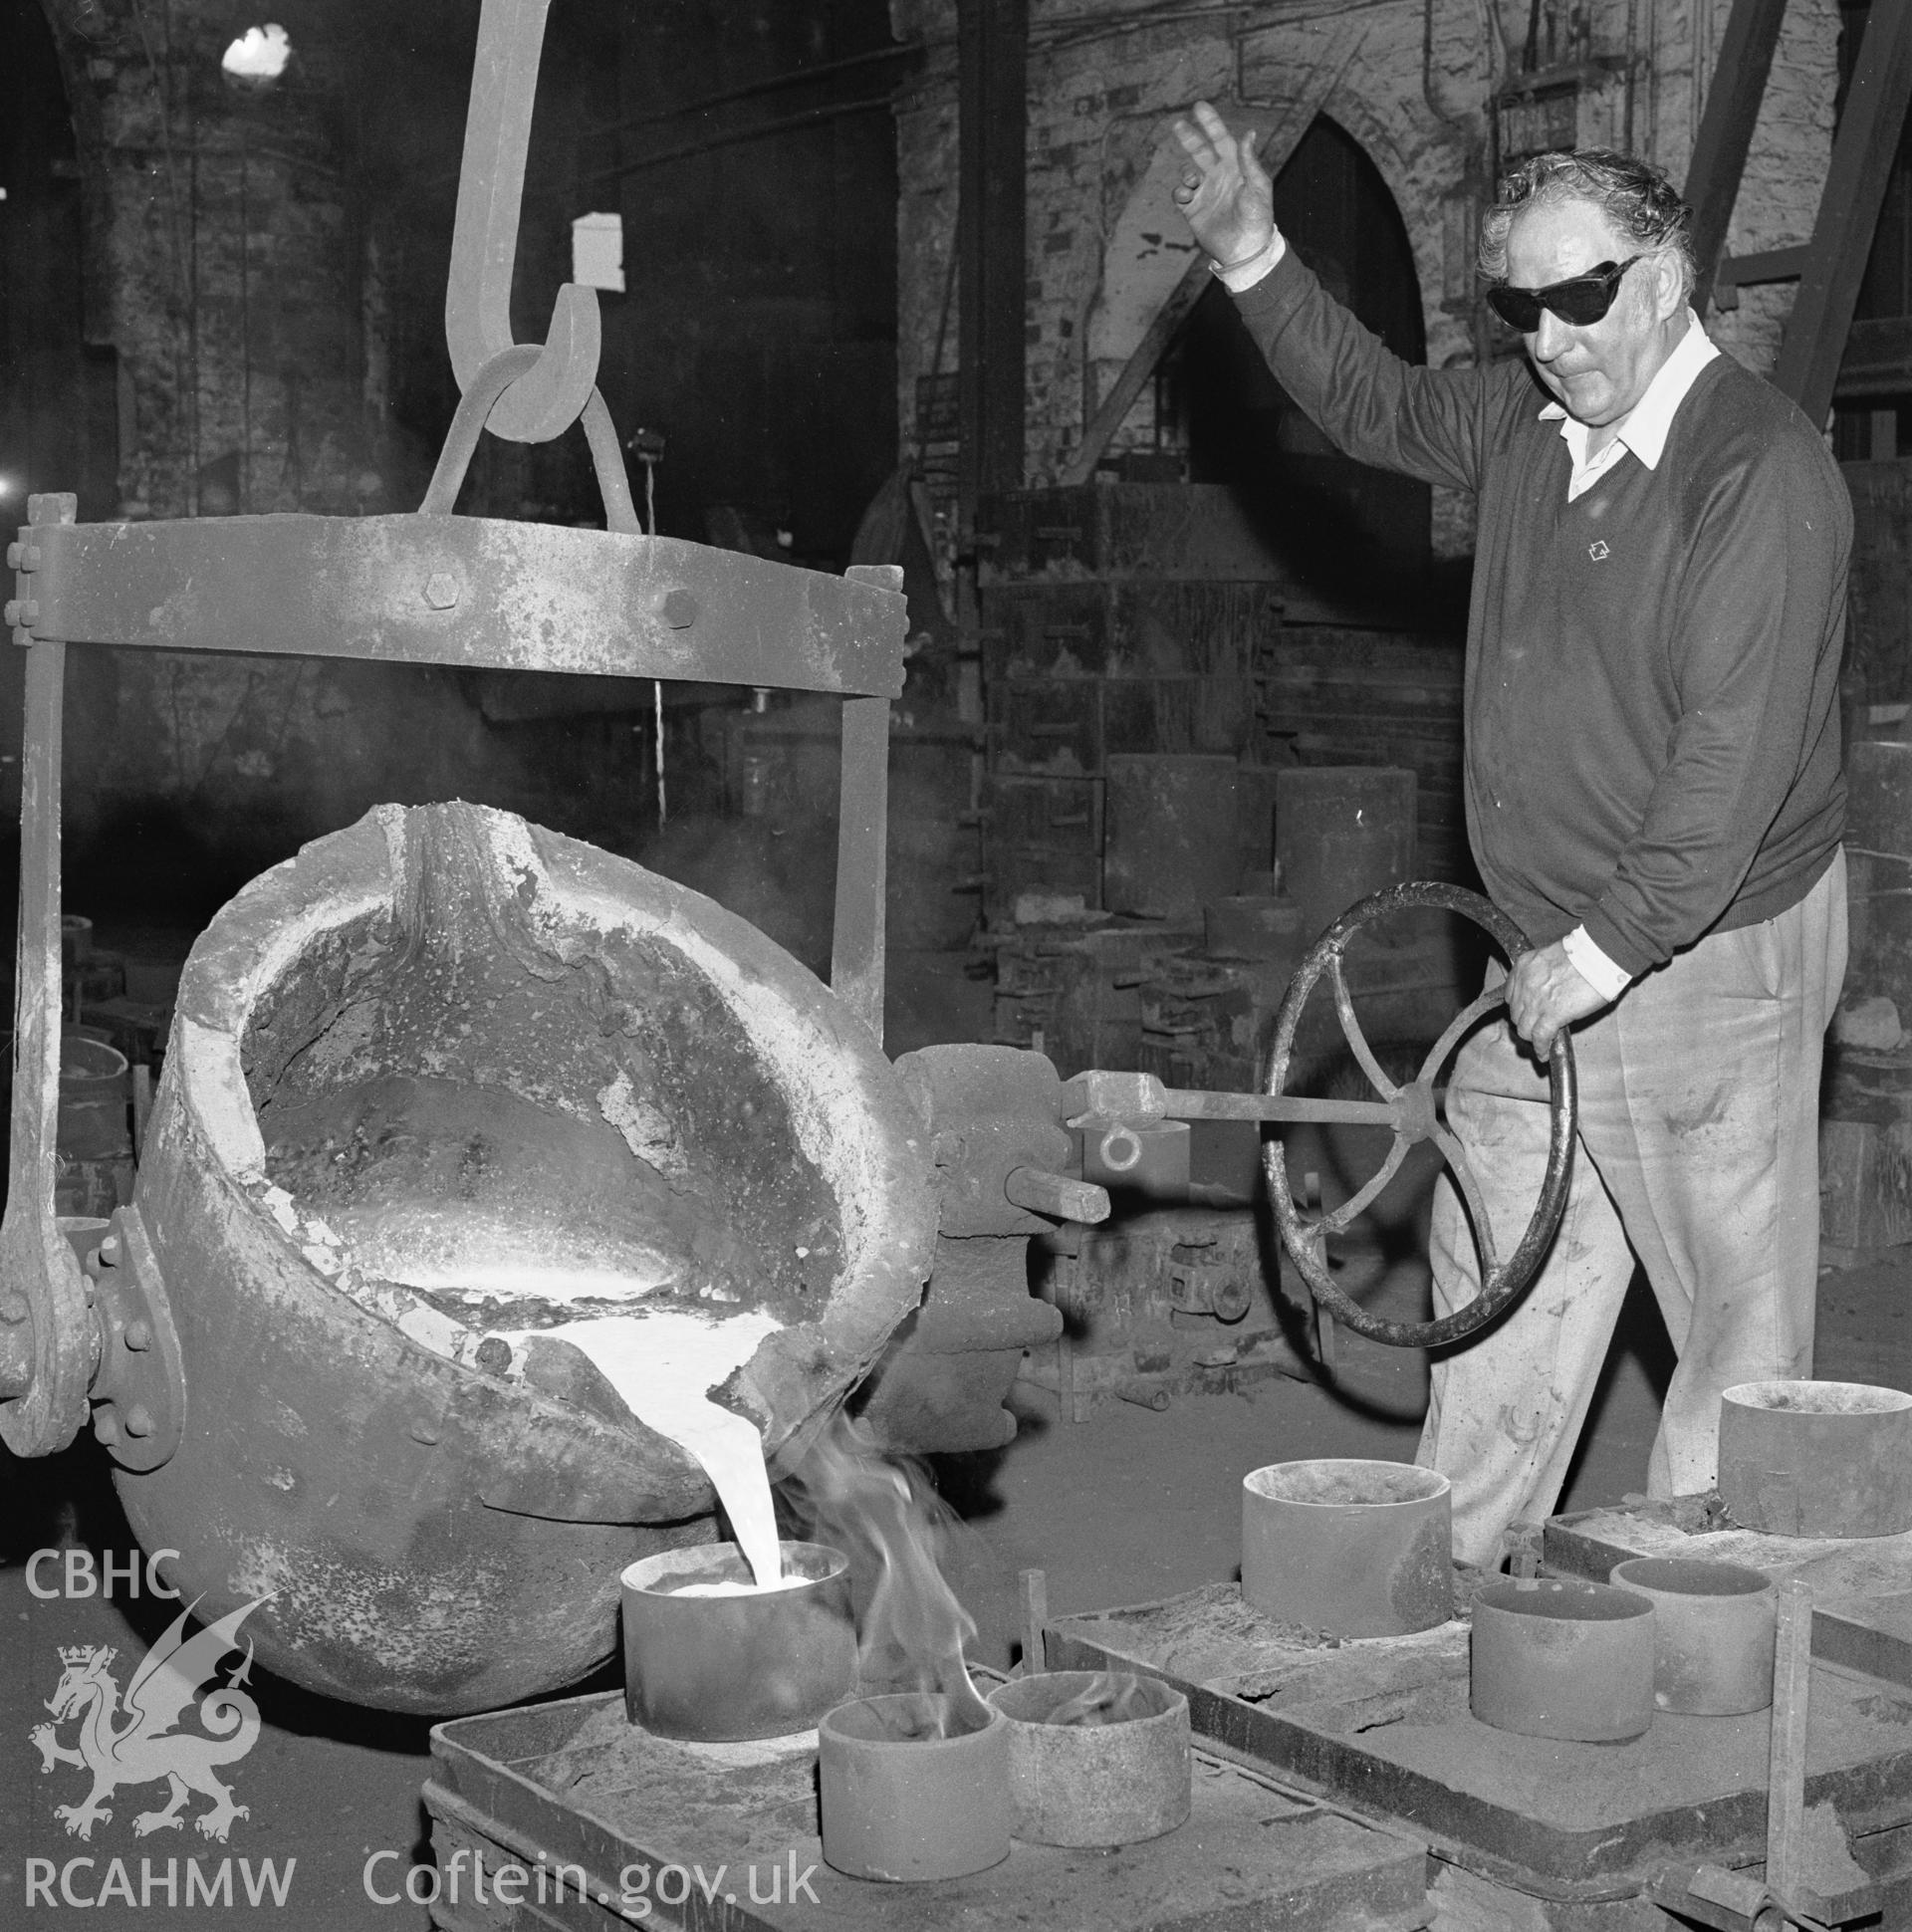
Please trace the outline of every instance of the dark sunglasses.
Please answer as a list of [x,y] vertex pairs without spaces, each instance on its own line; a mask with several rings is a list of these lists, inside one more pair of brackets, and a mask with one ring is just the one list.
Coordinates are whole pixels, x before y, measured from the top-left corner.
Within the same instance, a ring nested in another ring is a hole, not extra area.
[[1637,254],[1620,263],[1607,262],[1582,275],[1537,289],[1518,288],[1501,282],[1486,290],[1487,299],[1501,319],[1518,333],[1529,334],[1539,330],[1543,309],[1573,327],[1585,327],[1601,321],[1608,313],[1625,272],[1644,256]]

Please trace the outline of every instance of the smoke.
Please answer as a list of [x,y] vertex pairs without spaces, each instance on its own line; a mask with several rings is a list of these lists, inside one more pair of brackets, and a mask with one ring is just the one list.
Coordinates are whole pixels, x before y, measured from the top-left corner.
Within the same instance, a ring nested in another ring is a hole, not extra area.
[[942,1549],[956,1520],[919,1467],[879,1452],[851,1419],[838,1414],[778,1493],[795,1535],[839,1549],[849,1559],[855,1601],[861,1691],[866,1695],[890,1691],[940,1692],[950,1700],[953,1731],[970,1730],[988,1714],[968,1672],[963,1650],[978,1628],[941,1573]]
[[1045,1715],[1041,1721],[1049,1725],[1093,1728],[1123,1723],[1153,1714],[1153,1708],[1138,1679],[1131,1674],[1106,1671],[1097,1674],[1091,1683]]

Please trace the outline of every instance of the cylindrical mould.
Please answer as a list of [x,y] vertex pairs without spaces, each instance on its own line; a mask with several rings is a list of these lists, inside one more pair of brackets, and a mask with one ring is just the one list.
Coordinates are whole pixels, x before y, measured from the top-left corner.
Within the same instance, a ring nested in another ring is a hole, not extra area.
[[130,1124],[131,1080],[127,1058],[98,1029],[69,1025],[63,1029],[60,1050],[55,1194],[56,1212],[63,1217],[105,1217],[131,1199],[134,1183],[134,1152]]
[[1433,1627],[1453,1614],[1450,1483],[1435,1470],[1380,1460],[1319,1459],[1267,1466],[1249,1473],[1243,1484],[1242,1584],[1245,1597],[1259,1609],[1288,1622],[1352,1637],[1396,1635]]
[[1628,1589],[1575,1579],[1514,1579],[1489,1586],[1475,1602],[1471,1645],[1471,1709],[1479,1720],[1496,1728],[1534,1736],[1593,1742],[1620,1742],[1647,1731],[1654,1712],[1654,1602]]
[[1774,1380],[1740,1384],[1724,1391],[1719,1434],[1719,1491],[1729,1514],[1739,1526],[1767,1534],[1818,1538],[1890,1537],[1912,1531],[1912,1395],[1897,1389],[1856,1383],[1804,1380]]
[[847,1559],[838,1551],[809,1542],[781,1543],[784,1571],[807,1579],[793,1587],[716,1596],[679,1594],[685,1585],[751,1581],[752,1573],[737,1545],[717,1544],[671,1551],[630,1564],[620,1574],[626,1711],[630,1721],[659,1736],[705,1741],[743,1740],[787,1735],[811,1728],[854,1688],[856,1653]]
[[1737,1565],[1688,1559],[1643,1557],[1625,1561],[1612,1569],[1610,1581],[1648,1598],[1654,1605],[1654,1702],[1657,1710],[1696,1715],[1738,1715],[1766,1709],[1772,1703],[1777,1593],[1773,1580],[1762,1571]]
[[[1001,1686],[987,1700],[1006,1718],[1013,1835],[1026,1841],[1072,1847],[1112,1847],[1156,1837],[1183,1823],[1191,1811],[1192,1771],[1189,1711],[1185,1695],[1156,1679],[1123,1672],[1068,1671],[1033,1675]],[[1072,1705],[1085,1721],[1069,1721]]]
[[986,1869],[1009,1856],[1012,1818],[1006,1719],[992,1708],[981,1719],[941,1693],[904,1692],[853,1700],[828,1713],[820,1724],[819,1784],[823,1853],[832,1867],[852,1877],[898,1881],[948,1880]]

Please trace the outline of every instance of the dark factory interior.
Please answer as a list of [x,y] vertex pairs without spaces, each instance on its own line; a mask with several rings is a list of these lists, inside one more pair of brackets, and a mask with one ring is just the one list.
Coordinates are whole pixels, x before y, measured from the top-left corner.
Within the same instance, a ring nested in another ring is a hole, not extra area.
[[[1093,1927],[1125,1932],[1579,1932],[1912,1926],[1912,36],[1905,0],[0,0],[0,516],[10,543],[0,725],[0,867],[17,908],[0,1300],[0,1924],[273,1922],[310,1929]],[[1810,718],[1753,706],[1709,910],[1648,944],[1625,869],[1735,689],[1701,683],[1733,623],[1811,663]],[[1671,1157],[1708,1174],[1696,1248],[1777,1187],[1780,1220],[1675,1306],[1605,1140],[1609,1053],[1717,1083]],[[1605,1044],[1722,946],[1759,958],[1806,1043],[1757,1091],[1719,995],[1651,1051]],[[1505,855],[1585,797],[1629,821],[1531,947]],[[1630,1244],[1578,1369],[1514,1352],[1523,1320],[1572,1328],[1597,1202]],[[1629,161],[1493,223],[1497,184],[1571,149],[1645,160],[1691,211],[1664,228]],[[1442,1424],[1518,1445],[1537,1473],[1487,1530]],[[1531,1161],[1468,1110],[1491,1034],[1520,1045]],[[1626,638],[1620,668],[1529,662],[1504,633],[1543,602],[1572,638]],[[1803,1341],[1709,1342],[1761,1267]],[[1624,329],[1654,348],[1622,406],[1577,385]],[[1682,467],[1731,408],[1763,427],[1726,482]],[[1772,951],[1840,889],[1827,983]],[[1633,805],[1610,735],[1664,700]],[[1613,500],[1674,556],[1667,591],[1623,544]],[[1525,807],[1505,812],[1492,759],[1514,741]],[[1558,504],[1508,478],[1543,446]],[[1467,1367],[1506,1345],[1488,1416]]]

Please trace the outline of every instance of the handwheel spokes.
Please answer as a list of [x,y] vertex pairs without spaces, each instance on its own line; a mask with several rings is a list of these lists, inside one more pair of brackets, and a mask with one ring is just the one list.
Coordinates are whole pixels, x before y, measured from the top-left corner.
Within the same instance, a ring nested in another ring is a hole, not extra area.
[[1389,1080],[1367,1044],[1355,1014],[1343,974],[1341,954],[1337,950],[1331,953],[1328,961],[1336,1010],[1344,1037],[1357,1062],[1375,1090],[1392,1099],[1398,1091],[1396,1085]]
[[[1547,1171],[1527,1226],[1505,1262],[1498,1255],[1481,1185],[1455,1133],[1440,1118],[1437,1082],[1443,1067],[1465,1036],[1504,1000],[1504,988],[1485,993],[1449,1023],[1414,1079],[1397,1087],[1382,1072],[1353,1013],[1341,964],[1341,951],[1366,923],[1403,910],[1432,909],[1462,914],[1484,929],[1506,960],[1517,960],[1530,947],[1519,927],[1488,900],[1455,885],[1425,882],[1386,888],[1353,905],[1336,920],[1301,961],[1277,1016],[1266,1085],[1269,1122],[1346,1119],[1355,1102],[1298,1100],[1284,1093],[1305,1005],[1324,971],[1332,975],[1337,1013],[1348,1047],[1375,1089],[1388,1097],[1380,1108],[1397,1138],[1381,1171],[1334,1214],[1307,1222],[1287,1186],[1287,1162],[1279,1137],[1263,1147],[1272,1207],[1287,1255],[1307,1283],[1318,1311],[1369,1338],[1394,1346],[1443,1347],[1486,1328],[1526,1292],[1557,1231],[1568,1189],[1576,1120],[1574,1070],[1569,1036],[1561,1032],[1549,1065],[1551,1139]],[[1442,1152],[1472,1223],[1481,1267],[1480,1291],[1471,1302],[1438,1319],[1419,1323],[1390,1321],[1349,1298],[1331,1277],[1323,1255],[1327,1238],[1367,1208],[1401,1166],[1407,1146],[1431,1138]]]
[[1283,1095],[1279,1111],[1271,1109],[1255,1117],[1281,1124],[1309,1123],[1383,1127],[1395,1129],[1399,1119],[1399,1096],[1392,1100],[1358,1101],[1332,1098],[1318,1099]]
[[1448,1128],[1438,1129],[1433,1137],[1462,1193],[1473,1225],[1476,1245],[1481,1265],[1480,1282],[1484,1291],[1499,1271],[1491,1224],[1479,1186],[1459,1140]]
[[1399,1170],[1411,1142],[1407,1136],[1397,1133],[1382,1165],[1357,1192],[1335,1210],[1323,1214],[1317,1226],[1325,1233],[1339,1233],[1349,1226],[1375,1199]]
[[1420,1072],[1420,1079],[1431,1084],[1461,1039],[1488,1013],[1506,1001],[1506,982],[1486,991],[1454,1018],[1424,1060]]

